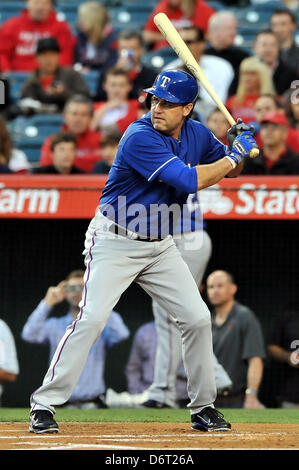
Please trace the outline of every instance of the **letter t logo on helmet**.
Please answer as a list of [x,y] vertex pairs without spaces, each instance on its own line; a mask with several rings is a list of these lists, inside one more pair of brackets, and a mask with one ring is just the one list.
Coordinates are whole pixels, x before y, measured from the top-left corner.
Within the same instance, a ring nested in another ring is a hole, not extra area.
[[161,87],[164,88],[166,88],[166,86],[168,82],[171,82],[171,78],[167,77],[168,76],[163,76],[162,79]]
[[160,73],[157,77],[152,87],[144,90],[144,91],[161,99],[174,103],[193,103],[198,94],[198,87],[197,80],[191,75],[186,72],[179,70],[171,70]]

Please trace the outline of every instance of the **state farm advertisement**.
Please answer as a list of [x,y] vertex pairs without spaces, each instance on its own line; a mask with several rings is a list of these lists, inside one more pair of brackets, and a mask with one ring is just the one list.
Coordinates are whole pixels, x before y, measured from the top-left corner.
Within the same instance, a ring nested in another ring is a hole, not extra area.
[[[107,175],[70,175],[66,176],[44,175],[2,175],[0,179],[0,218],[92,218],[97,209],[100,196],[104,187]],[[289,176],[263,177],[244,176],[234,179],[227,178],[215,185],[199,192],[200,206],[205,219],[299,219],[299,177]]]

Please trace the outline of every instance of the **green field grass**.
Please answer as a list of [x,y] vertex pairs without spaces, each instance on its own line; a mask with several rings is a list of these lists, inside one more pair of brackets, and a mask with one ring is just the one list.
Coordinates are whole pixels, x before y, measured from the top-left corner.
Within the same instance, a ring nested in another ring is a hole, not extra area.
[[[173,409],[169,410],[165,409],[159,410],[135,409],[78,410],[58,409],[54,418],[59,422],[154,422],[180,422],[178,423],[190,422],[189,412],[182,409],[175,410]],[[295,423],[299,425],[299,410],[270,409],[256,410],[234,409],[219,410],[224,413],[226,419],[233,423]],[[29,418],[29,413],[28,409],[22,409],[0,408],[0,422],[27,422]]]

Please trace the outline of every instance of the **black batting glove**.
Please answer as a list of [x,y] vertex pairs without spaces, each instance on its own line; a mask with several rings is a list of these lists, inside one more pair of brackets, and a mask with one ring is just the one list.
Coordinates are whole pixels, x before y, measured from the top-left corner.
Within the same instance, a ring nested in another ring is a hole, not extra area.
[[253,136],[254,134],[254,128],[251,124],[251,126],[245,124],[241,118],[238,118],[237,123],[230,128],[227,132],[227,136],[228,144],[230,150],[232,149],[235,138],[239,135],[246,131],[248,131],[252,133]]

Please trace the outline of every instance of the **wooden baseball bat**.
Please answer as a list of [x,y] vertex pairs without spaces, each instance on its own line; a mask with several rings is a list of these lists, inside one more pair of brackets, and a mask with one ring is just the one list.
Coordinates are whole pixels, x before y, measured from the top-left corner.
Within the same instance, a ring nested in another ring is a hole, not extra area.
[[[204,74],[201,68],[190,51],[188,47],[182,38],[165,13],[158,13],[154,18],[154,22],[164,37],[193,75],[200,81],[219,109],[224,115],[228,121],[232,126],[236,124],[234,119],[225,106],[217,94]],[[259,151],[257,148],[253,148],[250,152],[249,157],[254,158],[259,155]]]

